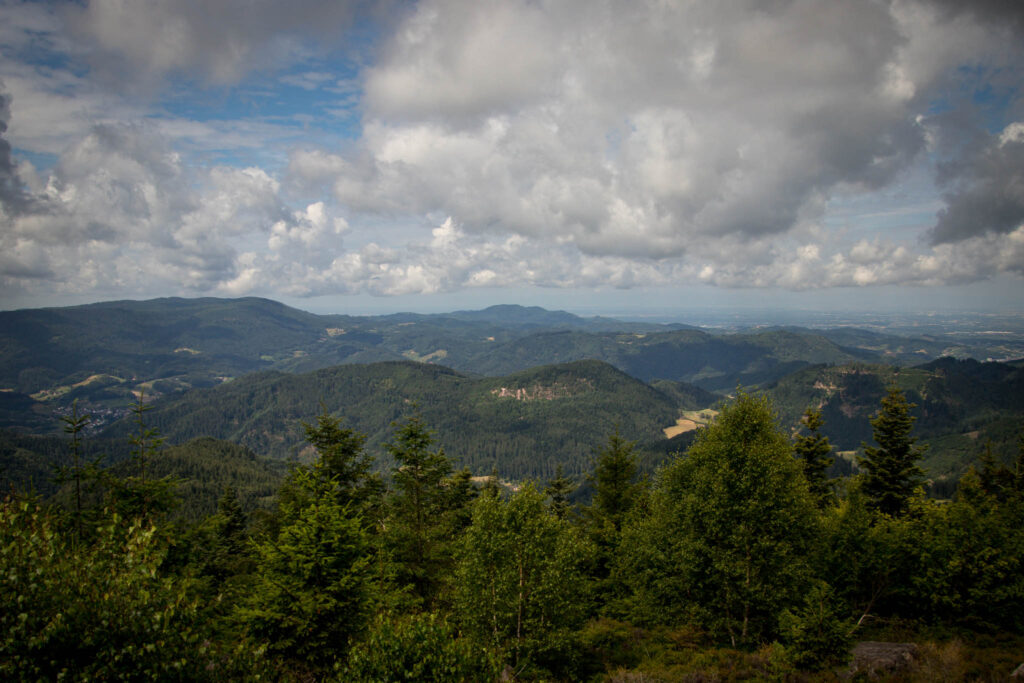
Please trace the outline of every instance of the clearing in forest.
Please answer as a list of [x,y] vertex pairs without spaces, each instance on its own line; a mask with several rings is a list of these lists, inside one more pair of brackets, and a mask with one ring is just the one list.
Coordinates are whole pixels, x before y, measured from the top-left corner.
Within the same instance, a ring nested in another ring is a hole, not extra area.
[[718,414],[718,411],[708,408],[695,411],[682,411],[680,416],[674,425],[664,428],[665,437],[670,439],[680,434],[695,430],[700,427],[705,426]]

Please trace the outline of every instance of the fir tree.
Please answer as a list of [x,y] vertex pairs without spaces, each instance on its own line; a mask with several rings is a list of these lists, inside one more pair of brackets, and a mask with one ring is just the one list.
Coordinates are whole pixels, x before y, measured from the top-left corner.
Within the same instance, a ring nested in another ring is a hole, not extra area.
[[808,435],[797,434],[794,440],[794,450],[797,457],[801,460],[811,493],[820,508],[825,507],[833,498],[832,487],[826,475],[826,471],[835,460],[830,455],[832,448],[828,438],[820,433],[824,421],[820,410],[808,408],[805,412],[801,421],[809,431]]
[[562,465],[558,463],[554,478],[550,480],[544,490],[544,494],[548,497],[550,510],[558,519],[565,519],[571,508],[568,498],[577,487],[570,478],[565,477]]
[[442,449],[433,450],[433,434],[417,414],[398,426],[393,439],[386,447],[396,463],[392,471],[394,492],[389,502],[390,513],[387,533],[391,540],[392,556],[398,564],[399,583],[412,587],[413,595],[428,605],[437,593],[442,577],[442,568],[450,564],[448,517],[447,513],[451,510],[447,482],[452,469],[451,462]]
[[590,513],[592,517],[598,517],[612,523],[616,532],[620,530],[625,516],[634,505],[638,491],[636,480],[638,470],[634,451],[635,443],[623,439],[617,427],[609,436],[607,444],[598,452],[593,473],[589,478],[594,487],[594,498]]
[[83,532],[82,525],[82,501],[81,488],[85,470],[81,463],[81,445],[80,434],[87,427],[91,415],[78,413],[77,398],[72,404],[72,414],[61,418],[64,432],[70,435],[70,450],[72,457],[72,464],[70,472],[60,471],[57,480],[61,482],[69,478],[74,481],[75,504],[74,521],[76,540],[81,541]]
[[900,516],[906,511],[909,500],[924,474],[917,464],[925,449],[915,445],[916,437],[909,436],[915,420],[909,412],[916,405],[909,403],[901,390],[893,385],[882,400],[880,409],[871,422],[874,440],[879,447],[864,446],[865,455],[859,459],[860,465],[867,471],[863,488],[873,509],[892,516]]

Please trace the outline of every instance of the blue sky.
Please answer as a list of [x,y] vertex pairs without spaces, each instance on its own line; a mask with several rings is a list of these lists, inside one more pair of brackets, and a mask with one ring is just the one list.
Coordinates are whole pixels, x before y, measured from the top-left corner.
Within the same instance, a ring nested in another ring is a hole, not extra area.
[[0,309],[158,296],[268,296],[309,310],[346,312],[439,311],[511,302],[590,312],[665,311],[703,306],[854,310],[1024,309],[1024,58],[1024,10],[1015,2],[924,0],[737,2],[448,1],[396,2],[94,0],[70,3],[0,2]]

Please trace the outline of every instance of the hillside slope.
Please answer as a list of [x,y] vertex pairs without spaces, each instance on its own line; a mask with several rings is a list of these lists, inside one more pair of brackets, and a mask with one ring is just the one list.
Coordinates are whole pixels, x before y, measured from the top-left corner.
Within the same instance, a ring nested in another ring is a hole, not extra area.
[[1024,428],[1024,370],[1017,364],[945,358],[911,368],[863,364],[809,367],[792,374],[771,385],[767,390],[779,411],[784,424],[795,427],[804,409],[810,406],[821,409],[826,423],[823,430],[839,451],[854,451],[873,440],[870,422],[889,386],[899,386],[915,406],[911,413],[916,419],[914,435],[929,446],[923,462],[930,475],[939,478],[955,479],[975,461],[990,441],[997,456],[1008,463],[1016,452],[1018,437]]
[[[324,409],[344,419],[344,424],[368,435],[368,449],[382,458],[382,444],[391,437],[391,423],[419,411],[437,434],[437,440],[454,460],[483,475],[495,468],[501,475],[515,479],[550,476],[559,462],[573,475],[588,471],[590,456],[617,425],[626,438],[642,442],[650,454],[664,453],[668,444],[662,429],[674,423],[680,410],[674,399],[606,364],[591,360],[533,369],[499,378],[473,378],[439,366],[408,362],[339,366],[304,374],[259,373],[157,405],[147,415],[148,422],[174,443],[205,435],[240,443],[269,458],[310,458],[304,439],[303,422],[310,422]],[[124,437],[131,433],[130,420],[112,425],[103,436]]]

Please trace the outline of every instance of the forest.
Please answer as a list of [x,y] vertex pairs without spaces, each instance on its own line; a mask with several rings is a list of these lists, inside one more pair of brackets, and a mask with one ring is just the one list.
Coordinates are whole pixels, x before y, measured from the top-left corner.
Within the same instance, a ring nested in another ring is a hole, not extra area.
[[[850,669],[854,645],[864,641],[913,642],[911,662],[873,673],[898,680],[1002,680],[1018,666],[1024,638],[1024,442],[1010,465],[987,450],[962,478],[948,501],[926,496],[912,403],[894,383],[876,407],[856,476],[828,478],[835,450],[823,432],[824,414],[808,408],[797,433],[784,429],[768,396],[739,391],[682,451],[672,453],[651,477],[642,472],[634,443],[611,427],[583,475],[511,482],[456,466],[414,403],[387,428],[385,465],[367,453],[366,436],[326,409],[304,422],[304,437],[315,456],[281,474],[255,464],[251,451],[209,438],[197,456],[166,447],[142,400],[132,410],[127,460],[108,468],[88,448],[88,416],[75,410],[63,418],[67,456],[55,470],[51,496],[26,489],[6,492],[0,511],[0,676],[10,680],[170,679],[174,680],[523,681],[831,680],[873,672]],[[216,508],[197,505],[218,484]]]

